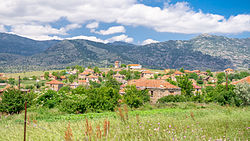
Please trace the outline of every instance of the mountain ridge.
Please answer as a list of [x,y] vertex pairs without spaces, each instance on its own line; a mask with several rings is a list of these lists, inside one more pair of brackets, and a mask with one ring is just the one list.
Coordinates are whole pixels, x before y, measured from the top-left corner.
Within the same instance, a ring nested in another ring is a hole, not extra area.
[[[26,53],[4,52],[0,50],[0,67],[2,67],[1,71],[26,71],[33,70],[33,68],[40,70],[53,69],[61,69],[71,65],[95,66],[106,67],[114,63],[114,61],[118,60],[125,64],[132,63],[139,63],[148,68],[162,69],[169,68],[178,69],[182,67],[186,69],[198,69],[203,70],[210,69],[215,71],[218,70],[222,70],[229,67],[236,69],[249,69],[250,59],[248,52],[250,48],[250,38],[241,39],[233,38],[229,38],[222,36],[209,35],[204,34],[188,40],[172,40],[144,45],[136,45],[120,42],[109,43],[105,44],[103,43],[80,39],[56,41],[45,41],[41,42],[46,45],[44,47],[38,46],[38,51],[31,50],[31,52]],[[27,41],[22,38],[17,38],[16,44]],[[27,48],[34,48],[33,44],[27,44]],[[2,40],[0,35],[0,46]],[[42,44],[36,43],[36,44],[40,45]],[[219,49],[220,53],[217,53]],[[7,55],[8,59],[5,59]]]

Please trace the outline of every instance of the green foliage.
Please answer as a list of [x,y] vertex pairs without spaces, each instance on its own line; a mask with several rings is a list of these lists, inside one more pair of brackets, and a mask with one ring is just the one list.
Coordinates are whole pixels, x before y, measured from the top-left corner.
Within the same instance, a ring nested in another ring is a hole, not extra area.
[[48,90],[42,94],[38,96],[37,101],[36,100],[37,104],[38,104],[45,107],[52,108],[59,104],[60,102],[60,98],[59,94],[55,91],[51,90]]
[[154,79],[157,79],[158,77],[158,75],[156,74],[154,74]]
[[182,69],[181,67],[179,71],[183,73],[184,73],[184,68],[182,66]]
[[58,92],[59,93],[69,93],[70,91],[70,87],[68,86],[63,86],[63,88],[62,86]]
[[112,77],[108,77],[105,82],[104,85],[104,86],[109,88],[113,88],[117,90],[121,89],[120,88],[121,83],[116,80],[116,79]]
[[209,74],[207,75],[213,77],[213,75],[210,69],[209,69],[205,71]]
[[208,87],[203,90],[203,94],[205,95],[205,102],[216,102],[222,105],[226,105],[226,104],[239,106],[243,103],[242,102],[238,96],[234,93],[234,86],[232,85],[228,85],[228,90],[226,90],[226,86],[222,85],[218,85],[214,88],[212,87]]
[[126,64],[121,64],[122,69],[123,68],[126,68],[127,67]]
[[14,85],[15,85],[15,79],[13,78],[9,78],[8,81],[9,84]]
[[133,108],[137,108],[145,104],[145,103],[150,101],[150,97],[148,93],[148,90],[141,90],[135,89],[137,88],[133,85],[131,86],[127,86],[125,92],[126,93],[123,98],[124,98],[124,102],[130,107]]
[[45,72],[44,75],[44,77],[47,81],[49,78],[49,72]]
[[20,91],[21,90],[11,89],[7,89],[9,90],[5,91],[1,97],[2,100],[0,102],[0,112],[5,112],[11,114],[18,113],[25,109],[25,101],[27,101],[27,107],[31,107],[30,106],[33,102],[34,97],[35,99],[35,94],[31,92],[32,93],[25,94]]
[[170,78],[167,78],[166,81],[173,85],[177,86],[178,85],[176,81],[174,81]]
[[195,73],[189,73],[188,76],[189,79],[192,79],[197,80],[198,79],[198,75]]
[[98,67],[95,67],[94,69],[94,73],[101,73],[101,72]]
[[250,75],[250,73],[246,71],[241,71],[243,72],[230,74],[229,73],[228,78],[231,82],[233,79],[238,80],[246,77]]
[[241,104],[245,105],[249,105],[250,103],[250,85],[247,83],[238,83],[235,87],[234,91],[237,96],[241,99],[243,103]]
[[204,83],[202,79],[202,77],[199,77],[197,81],[198,84],[202,85]]
[[225,82],[225,78],[226,76],[224,72],[220,72],[222,73],[219,73],[216,75],[217,79],[217,84],[221,84],[221,83]]
[[76,76],[74,75],[69,75],[68,79],[70,83],[73,83],[76,78]]
[[37,80],[37,77],[36,76],[32,76],[32,80]]
[[172,102],[186,102],[187,101],[184,95],[167,95],[169,96],[165,96],[159,99],[158,99],[157,103],[162,104]]
[[187,76],[188,75],[183,75],[185,76],[178,76],[177,79],[178,87],[182,88],[181,89],[181,93],[186,96],[189,97],[190,97],[194,94],[192,92],[194,91],[193,84],[192,86],[192,81],[189,80]]
[[28,77],[24,77],[23,80],[29,80],[29,78]]

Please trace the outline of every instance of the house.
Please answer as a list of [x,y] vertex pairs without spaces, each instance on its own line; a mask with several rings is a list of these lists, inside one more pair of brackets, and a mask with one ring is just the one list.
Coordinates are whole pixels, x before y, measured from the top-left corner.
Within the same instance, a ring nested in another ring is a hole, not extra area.
[[88,82],[91,81],[98,82],[99,80],[98,81],[98,76],[90,75],[86,77],[86,81]]
[[51,89],[57,91],[59,91],[60,88],[63,87],[64,83],[61,82],[56,80],[52,80],[52,81],[46,83],[46,87],[47,86]]
[[149,90],[150,98],[151,103],[155,104],[159,98],[169,95],[177,95],[181,94],[181,88],[178,87],[169,83],[169,82],[163,80],[159,80],[149,79],[142,78],[137,80],[132,80],[128,82],[128,85],[135,85],[137,89],[141,89],[142,90],[146,89]]
[[0,78],[5,77],[5,74],[4,73],[0,73]]
[[49,74],[49,79],[56,80],[57,78],[57,77],[51,74]]
[[119,61],[115,61],[115,68],[120,68],[120,62]]
[[201,87],[196,85],[197,84],[192,84],[194,89],[195,89],[194,94],[198,93],[197,92],[201,93],[201,89],[203,89]]
[[143,67],[139,64],[130,64],[126,66],[130,69],[141,69]]
[[88,72],[90,74],[94,74],[94,70],[92,69],[85,69],[84,73],[85,72]]
[[179,76],[183,75],[183,73],[179,71],[175,71],[174,74],[175,76]]
[[170,73],[171,69],[166,69],[163,71],[167,74]]
[[184,73],[195,73],[192,71],[188,70],[184,70]]
[[209,76],[208,76],[204,78],[203,79],[204,84],[206,84],[210,82],[211,83],[216,83],[217,81],[217,79]]
[[250,86],[250,76],[246,77],[240,80],[239,80],[231,83],[234,85],[241,83],[248,83]]
[[79,85],[77,82],[72,82],[74,83],[70,84],[70,88],[73,89],[77,88]]
[[148,70],[144,71],[141,73],[141,74],[143,78],[148,78],[146,79],[153,78],[154,78],[154,73]]
[[123,82],[123,81],[125,77],[125,76],[118,73],[113,76],[118,82]]
[[165,80],[171,77],[170,75],[164,75],[162,76],[158,79]]
[[60,80],[62,81],[67,79],[66,76],[60,76]]
[[90,73],[86,71],[84,71],[84,72],[79,74],[78,77],[78,79],[86,80],[86,78],[89,74],[90,76]]
[[88,85],[88,82],[85,80],[78,80],[78,84],[81,85]]
[[191,72],[196,73],[200,73],[200,70],[194,70]]
[[224,70],[224,72],[229,74],[234,73],[234,70],[230,68],[228,68]]

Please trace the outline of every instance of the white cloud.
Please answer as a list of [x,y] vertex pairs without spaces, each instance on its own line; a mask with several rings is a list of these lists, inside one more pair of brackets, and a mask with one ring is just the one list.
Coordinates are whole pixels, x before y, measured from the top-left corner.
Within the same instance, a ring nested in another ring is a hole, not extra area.
[[97,42],[108,43],[108,41],[107,40],[103,40],[98,38],[94,36],[88,36],[80,35],[82,36],[77,36],[69,38],[65,38],[69,40],[80,39],[88,40]]
[[108,42],[122,41],[130,43],[133,42],[133,38],[129,37],[126,35],[122,34],[122,35],[112,37],[106,40],[110,41]]
[[[123,25],[138,26],[142,26],[150,28],[160,32],[187,33],[185,34],[198,33],[231,33],[250,32],[250,14],[241,14],[232,16],[228,19],[221,15],[216,14],[204,13],[201,11],[195,11],[189,6],[187,2],[178,2],[175,4],[165,3],[163,8],[147,6],[139,3],[135,0],[80,0],[62,0],[58,1],[44,0],[38,0],[34,1],[28,0],[0,0],[0,25],[10,26],[12,29],[19,25],[29,25],[33,23],[37,25],[49,25],[49,23],[54,22],[63,17],[65,18],[75,26],[84,24],[90,21],[94,21],[109,23],[114,22]],[[63,34],[59,32],[68,32],[66,26],[63,31],[51,29],[51,32],[47,32],[47,37],[50,33]],[[86,28],[90,28],[93,33],[98,26],[97,22],[95,24]],[[46,32],[39,31],[40,35],[46,35]],[[32,31],[24,31],[28,34],[33,34]],[[103,30],[102,34],[104,35],[106,30]]]
[[98,28],[99,24],[98,22],[94,22],[90,23],[86,25],[86,28],[93,29]]
[[110,27],[106,30],[95,31],[93,32],[101,35],[108,35],[118,33],[125,33],[126,31],[125,27],[123,26],[112,26],[114,27]]
[[65,29],[66,31],[78,28],[81,28],[81,25],[77,24],[70,24],[66,26]]
[[154,43],[156,43],[160,42],[152,39],[147,39],[143,41],[142,44],[143,45]]
[[6,30],[4,26],[5,25],[0,25],[0,32],[6,32]]

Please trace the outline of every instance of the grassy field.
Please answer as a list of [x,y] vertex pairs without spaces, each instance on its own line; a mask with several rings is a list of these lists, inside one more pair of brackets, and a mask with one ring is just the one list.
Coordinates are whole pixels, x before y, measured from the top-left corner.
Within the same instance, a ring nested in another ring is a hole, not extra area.
[[[250,111],[248,107],[241,108],[229,107],[223,107],[212,104],[208,105],[200,104],[187,103],[185,104],[171,104],[166,108],[142,110],[138,110],[126,112],[126,108],[116,112],[93,113],[81,114],[69,114],[61,113],[55,109],[50,110],[42,109],[43,108],[37,110],[30,108],[28,112],[27,139],[30,140],[63,140],[71,138],[73,140],[153,140],[165,140],[214,140],[218,139],[223,140],[250,140]],[[23,120],[24,114],[22,114],[10,116],[2,116],[0,123],[0,140],[23,140]]]
[[28,77],[36,76],[40,76],[44,74],[44,72],[51,72],[49,73],[55,72],[62,71],[60,70],[51,70],[47,71],[35,71],[20,73],[6,73],[6,77],[11,78],[19,79],[18,78],[19,75],[21,78]]

